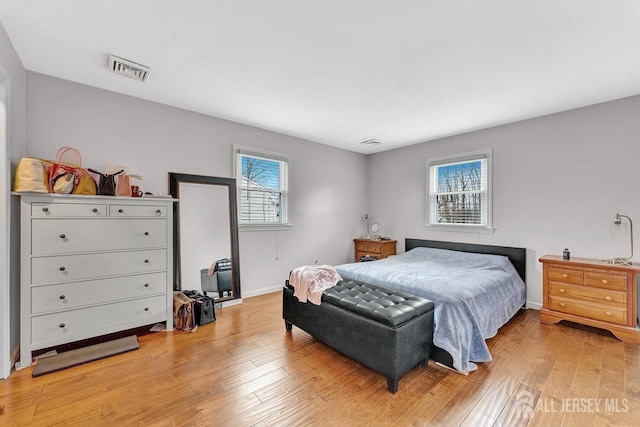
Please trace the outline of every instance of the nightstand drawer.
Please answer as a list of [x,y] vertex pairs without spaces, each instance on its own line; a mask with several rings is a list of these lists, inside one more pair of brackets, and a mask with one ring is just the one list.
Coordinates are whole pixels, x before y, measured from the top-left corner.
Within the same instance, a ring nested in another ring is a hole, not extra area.
[[381,253],[381,246],[377,245],[368,245],[367,250],[367,252],[377,254]]
[[623,290],[627,290],[627,275],[625,274],[616,275],[608,272],[591,272],[587,271],[585,274],[585,279],[584,281],[585,285],[590,286],[609,289]]
[[558,282],[553,282],[549,281],[550,288],[549,295],[571,298],[582,298],[595,300],[593,302],[604,303],[611,302],[623,304],[627,304],[627,293],[625,292],[601,289],[583,286],[567,284]]
[[549,280],[567,283],[582,284],[583,273],[581,271],[556,267],[549,267]]
[[381,247],[380,245],[370,244],[357,244],[356,246],[356,250],[360,252],[369,253],[374,253],[378,254],[381,253]]
[[557,311],[611,323],[621,324],[623,325],[627,323],[627,308],[623,306],[619,307],[611,305],[607,305],[600,303],[595,303],[554,296],[549,296],[549,309]]

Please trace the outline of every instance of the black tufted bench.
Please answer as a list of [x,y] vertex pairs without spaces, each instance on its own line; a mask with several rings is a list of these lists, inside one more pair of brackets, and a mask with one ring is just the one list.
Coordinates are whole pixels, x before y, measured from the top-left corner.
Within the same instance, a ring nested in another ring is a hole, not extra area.
[[300,302],[293,295],[293,289],[287,284],[283,290],[283,316],[287,331],[292,331],[292,324],[307,332],[320,341],[361,363],[386,377],[389,392],[397,392],[400,377],[417,365],[426,366],[433,344],[433,302],[405,293],[378,286],[350,280],[340,281],[335,287],[323,291],[321,306]]

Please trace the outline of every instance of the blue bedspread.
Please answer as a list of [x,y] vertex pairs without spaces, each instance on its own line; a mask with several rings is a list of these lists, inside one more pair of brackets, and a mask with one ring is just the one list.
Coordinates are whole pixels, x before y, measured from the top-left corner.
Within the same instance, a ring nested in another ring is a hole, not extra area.
[[496,335],[497,331],[524,305],[526,297],[525,285],[507,257],[419,247],[399,255],[378,261],[346,264],[334,267],[342,277],[392,288],[429,299],[435,303],[435,319],[434,344],[451,354],[454,367],[462,373],[478,369],[474,362],[486,362],[492,359],[485,340]]

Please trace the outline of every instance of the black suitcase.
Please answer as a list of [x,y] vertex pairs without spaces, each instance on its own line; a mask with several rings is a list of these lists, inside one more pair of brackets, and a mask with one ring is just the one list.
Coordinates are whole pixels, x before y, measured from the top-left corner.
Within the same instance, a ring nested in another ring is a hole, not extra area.
[[183,291],[184,294],[190,298],[194,299],[194,311],[196,324],[199,326],[205,325],[213,322],[216,320],[215,313],[214,302],[212,298],[206,295],[203,295],[196,291]]

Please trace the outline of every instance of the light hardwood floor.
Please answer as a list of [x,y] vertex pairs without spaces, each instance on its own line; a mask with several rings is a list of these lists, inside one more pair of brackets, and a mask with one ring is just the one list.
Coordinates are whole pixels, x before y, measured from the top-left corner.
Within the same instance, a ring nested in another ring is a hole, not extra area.
[[217,310],[217,322],[200,328],[194,333],[162,332],[141,336],[139,350],[36,378],[31,377],[32,367],[13,373],[9,379],[0,381],[0,426],[25,425],[202,425],[231,426],[271,425],[385,426],[464,425],[469,426],[638,425],[640,418],[640,346],[623,343],[613,337],[582,328],[541,324],[536,310],[522,310],[488,342],[494,359],[466,377],[429,363],[427,368],[417,367],[401,378],[397,394],[387,392],[385,378],[325,346],[295,327],[292,333],[286,333],[281,316],[281,293],[276,293],[247,299],[244,304]]

